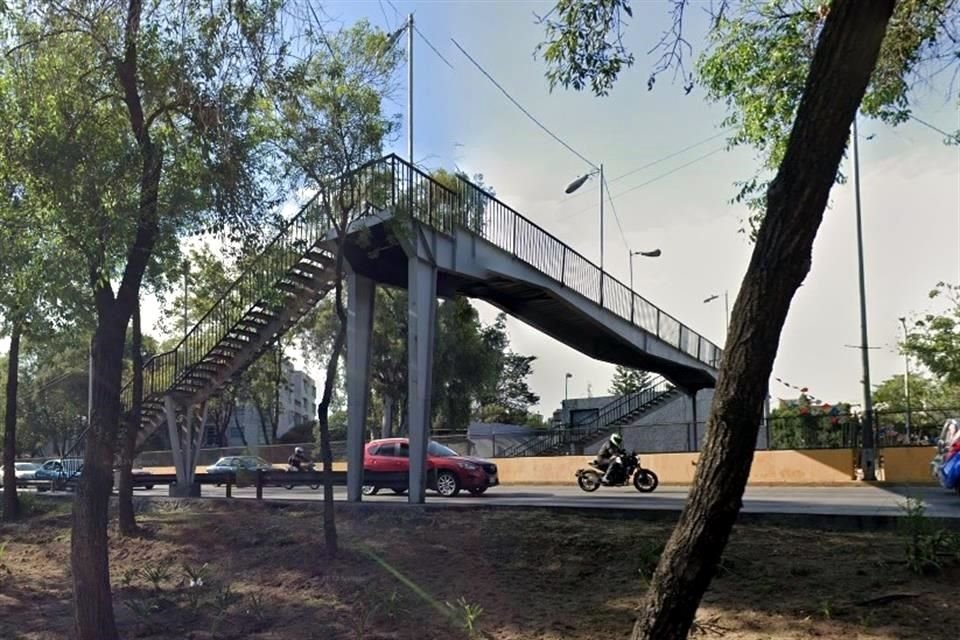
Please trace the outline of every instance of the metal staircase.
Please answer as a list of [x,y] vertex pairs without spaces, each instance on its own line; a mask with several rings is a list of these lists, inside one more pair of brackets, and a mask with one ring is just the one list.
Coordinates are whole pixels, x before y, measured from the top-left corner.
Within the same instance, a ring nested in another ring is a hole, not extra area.
[[657,377],[647,386],[633,393],[615,399],[600,409],[597,416],[589,422],[573,427],[558,427],[505,450],[501,457],[564,455],[593,441],[615,427],[624,425],[634,421],[642,415],[661,406],[681,392],[663,377]]
[[[165,399],[171,397],[182,407],[194,406],[215,395],[232,379],[237,377],[316,305],[319,300],[334,286],[334,256],[327,207],[318,194],[292,218],[174,349],[151,358],[144,364],[144,395],[139,446],[165,418]],[[340,185],[353,191],[353,201],[363,206],[368,213],[376,207],[366,198],[375,182],[369,164],[340,178]],[[122,404],[127,409],[132,403],[132,384],[128,383],[122,390]]]

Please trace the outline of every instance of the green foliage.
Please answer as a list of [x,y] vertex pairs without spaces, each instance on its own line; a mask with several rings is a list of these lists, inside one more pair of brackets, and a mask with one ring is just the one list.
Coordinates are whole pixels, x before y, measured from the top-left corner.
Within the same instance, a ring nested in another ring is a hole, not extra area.
[[[709,36],[707,49],[697,63],[698,79],[706,90],[708,99],[725,103],[729,112],[722,124],[735,130],[729,141],[731,146],[746,145],[756,149],[763,166],[758,174],[738,184],[739,190],[733,201],[747,203],[753,211],[748,222],[754,234],[763,215],[767,185],[782,159],[816,45],[829,8],[817,0],[752,0],[739,4],[717,20]],[[925,62],[954,57],[960,52],[957,39],[951,40],[948,22],[960,16],[960,5],[954,0],[906,0],[898,3],[883,43],[878,61],[861,106],[864,114],[895,125],[906,121],[910,114],[910,89],[921,77]]]
[[610,395],[627,395],[640,390],[650,385],[651,377],[648,372],[617,365],[609,391]]
[[945,566],[956,564],[960,557],[958,546],[960,539],[954,533],[936,525],[925,515],[925,507],[921,499],[907,498],[901,507],[905,515],[898,520],[898,526],[906,543],[905,553],[908,567],[916,574],[927,575],[940,573]]
[[279,82],[272,85],[272,99],[277,108],[265,124],[273,133],[282,156],[285,173],[301,186],[320,190],[324,207],[331,207],[330,221],[341,230],[360,213],[358,203],[340,183],[331,183],[328,178],[340,175],[381,156],[384,142],[392,136],[399,126],[398,117],[385,114],[383,101],[392,94],[394,73],[400,62],[400,50],[391,47],[387,34],[361,20],[354,25],[334,34],[320,34],[318,45],[310,57],[290,70],[290,76],[297,79],[295,83]]
[[905,352],[918,360],[938,379],[952,386],[960,386],[960,311],[960,286],[942,282],[930,292],[931,299],[945,299],[948,303],[948,308],[941,314],[928,313],[916,321],[910,330],[902,347]]
[[809,396],[802,394],[795,403],[785,404],[771,411],[769,418],[771,447],[778,449],[799,449],[808,448],[839,447],[844,445],[844,434],[849,432],[857,422],[850,414],[850,404],[840,403],[827,407],[811,404]]
[[[710,100],[725,103],[729,112],[723,124],[733,129],[730,146],[747,145],[756,150],[762,167],[756,175],[739,182],[735,201],[747,204],[753,209],[747,224],[754,233],[764,213],[766,187],[782,158],[824,20],[829,13],[829,4],[816,0],[749,0],[737,3],[719,3],[720,10],[713,14],[707,39],[696,65],[696,78]],[[935,74],[954,67],[960,52],[960,34],[957,29],[960,7],[958,0],[900,0],[890,21],[877,64],[861,106],[863,114],[895,125],[909,119],[911,89]],[[559,0],[544,20],[547,40],[538,47],[548,65],[546,76],[551,88],[557,84],[580,91],[588,87],[596,95],[607,95],[622,69],[634,61],[621,39],[625,19],[632,16],[629,0]],[[672,25],[652,51],[663,52],[647,84],[652,89],[656,74],[671,68],[682,72],[686,56],[692,53],[689,34],[684,33],[684,10],[692,4],[687,0],[671,2]],[[944,142],[960,144],[960,130]],[[689,93],[694,85],[684,73],[685,91]]]
[[559,0],[552,11],[540,21],[545,24],[546,40],[536,48],[548,66],[547,77],[551,90],[558,84],[564,87],[582,91],[589,84],[591,90],[597,95],[608,95],[621,70],[632,65],[635,59],[622,42],[622,30],[625,25],[624,14],[631,18],[632,12],[629,0]]

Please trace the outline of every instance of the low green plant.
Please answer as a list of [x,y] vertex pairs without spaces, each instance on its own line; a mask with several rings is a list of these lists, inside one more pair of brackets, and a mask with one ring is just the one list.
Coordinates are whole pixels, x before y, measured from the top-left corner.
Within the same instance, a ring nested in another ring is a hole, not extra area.
[[186,563],[182,563],[182,567],[187,587],[194,588],[203,587],[208,578],[208,563],[205,563],[197,569]]
[[661,556],[664,550],[664,545],[656,542],[646,541],[638,546],[634,556],[638,564],[638,573],[644,580],[649,581],[652,577]]
[[899,526],[906,543],[905,553],[908,568],[915,573],[922,575],[938,574],[946,564],[955,563],[958,559],[958,537],[950,531],[938,526],[926,516],[926,508],[921,500],[908,497],[901,507],[905,515],[900,519]]
[[160,565],[153,565],[141,569],[140,573],[153,587],[157,591],[161,590],[161,584],[170,579],[170,571],[166,566]]
[[253,593],[248,596],[248,605],[246,609],[246,613],[254,618],[255,621],[259,624],[263,624],[267,618],[267,608],[265,600],[263,596],[257,593]]
[[478,636],[477,621],[483,613],[484,609],[478,605],[469,602],[462,596],[456,600],[456,604],[446,603],[447,607],[452,610],[459,624],[468,634],[469,638],[474,638]]

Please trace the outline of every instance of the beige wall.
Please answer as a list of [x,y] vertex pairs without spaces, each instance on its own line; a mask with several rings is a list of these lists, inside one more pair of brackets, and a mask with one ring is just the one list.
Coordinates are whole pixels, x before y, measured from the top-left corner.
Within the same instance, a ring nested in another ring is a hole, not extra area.
[[885,448],[880,452],[883,459],[883,478],[886,482],[909,484],[934,484],[938,481],[932,476],[930,469],[930,463],[936,454],[936,447],[905,447]]
[[[750,484],[824,485],[849,483],[853,481],[854,465],[854,451],[849,449],[834,450],[802,450],[756,451],[749,480]],[[562,456],[558,457],[514,458],[496,459],[501,483],[509,485],[536,484],[574,484],[576,470],[586,467],[592,456]],[[882,449],[883,463],[881,480],[892,483],[915,484],[935,483],[935,479],[930,475],[929,464],[936,452],[934,447],[899,447]],[[641,465],[653,469],[663,484],[692,484],[698,453],[662,453],[641,455]],[[148,467],[154,473],[174,473],[173,467]],[[334,462],[333,469],[341,471],[346,470],[346,463]],[[197,472],[204,473],[205,467],[198,467]],[[286,465],[273,465],[282,469]]]
[[[760,451],[756,453],[749,480],[753,484],[838,484],[852,482],[853,456],[851,450],[839,450],[771,451]],[[587,466],[590,456],[566,456],[546,458],[514,458],[497,460],[501,482],[505,484],[568,484],[574,482],[576,470]],[[692,483],[698,453],[666,453],[662,454],[644,454],[641,458],[642,465],[655,471],[663,484],[688,484]]]

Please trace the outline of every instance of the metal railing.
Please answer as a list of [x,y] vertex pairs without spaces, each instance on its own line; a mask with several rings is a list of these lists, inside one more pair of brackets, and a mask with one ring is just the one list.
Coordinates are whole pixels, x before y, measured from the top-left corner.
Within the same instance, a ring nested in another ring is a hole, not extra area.
[[408,206],[414,217],[442,231],[451,231],[453,223],[463,225],[489,242],[540,271],[563,286],[572,290],[627,321],[713,368],[719,368],[722,349],[660,309],[535,223],[472,183],[459,177],[456,190],[449,188],[392,154],[382,160],[393,167],[394,175],[401,174],[395,183],[402,186],[405,181],[413,181],[414,188],[405,192],[411,196]]
[[635,392],[617,398],[600,408],[596,417],[586,423],[571,427],[560,427],[538,435],[505,451],[502,457],[536,456],[561,448],[567,448],[585,443],[595,438],[623,419],[641,412],[667,394],[673,393],[675,386],[663,377],[659,376],[643,388]]

